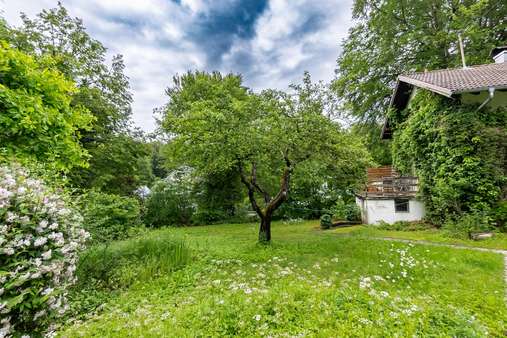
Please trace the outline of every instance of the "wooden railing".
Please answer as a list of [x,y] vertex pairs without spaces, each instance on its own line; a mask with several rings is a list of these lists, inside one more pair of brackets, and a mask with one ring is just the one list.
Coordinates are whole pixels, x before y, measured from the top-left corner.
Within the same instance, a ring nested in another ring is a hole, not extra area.
[[385,177],[380,179],[370,180],[367,184],[364,194],[367,196],[376,197],[406,197],[415,196],[418,191],[418,178],[413,176],[400,176],[398,177]]

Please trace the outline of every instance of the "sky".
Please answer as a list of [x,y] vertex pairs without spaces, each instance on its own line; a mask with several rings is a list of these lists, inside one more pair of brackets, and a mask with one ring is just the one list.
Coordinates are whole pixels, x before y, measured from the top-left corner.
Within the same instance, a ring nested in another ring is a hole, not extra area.
[[[165,89],[170,85],[173,76],[191,70],[200,70],[242,73],[245,85],[257,91],[267,88],[286,89],[289,84],[299,82],[305,70],[309,71],[313,80],[330,81],[333,77],[337,59],[341,50],[340,45],[351,25],[351,0],[97,0],[60,0],[72,16],[81,18],[90,35],[101,42],[108,50],[108,56],[123,54],[125,63],[125,73],[129,78],[134,100],[132,107],[134,124],[147,132],[153,131],[156,125],[152,110],[166,103]],[[19,13],[23,12],[32,18],[43,9],[55,7],[58,0],[0,0],[2,15],[10,25],[16,26],[20,24]]]

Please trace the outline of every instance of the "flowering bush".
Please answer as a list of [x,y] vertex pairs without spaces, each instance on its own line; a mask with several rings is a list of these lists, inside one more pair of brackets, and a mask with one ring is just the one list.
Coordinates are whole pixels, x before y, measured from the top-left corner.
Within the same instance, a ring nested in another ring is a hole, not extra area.
[[32,334],[39,335],[46,332],[52,318],[62,315],[68,307],[66,303],[66,288],[75,281],[74,273],[78,254],[89,234],[80,228],[81,216],[69,207],[64,198],[45,185],[41,180],[30,178],[26,170],[16,166],[0,167],[0,315],[1,320],[0,337],[12,335]]

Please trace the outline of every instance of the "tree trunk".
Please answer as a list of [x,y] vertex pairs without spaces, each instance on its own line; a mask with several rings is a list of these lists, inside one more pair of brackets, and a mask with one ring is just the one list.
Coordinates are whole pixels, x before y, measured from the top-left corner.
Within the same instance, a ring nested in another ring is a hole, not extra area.
[[[260,243],[269,243],[271,239],[271,222],[274,211],[287,199],[289,188],[289,183],[292,170],[292,166],[285,153],[284,157],[286,164],[282,175],[280,189],[276,196],[272,198],[268,195],[268,193],[257,184],[256,177],[256,166],[254,162],[252,165],[252,172],[249,178],[244,173],[243,167],[239,164],[239,170],[242,182],[244,183],[248,190],[248,196],[251,203],[252,207],[258,215],[261,220],[259,231],[259,236],[258,238]],[[255,196],[255,191],[262,193],[266,205],[265,209],[261,209],[257,203]]]
[[259,230],[259,236],[258,238],[260,243],[269,243],[271,239],[271,215],[265,215],[265,216],[261,218],[261,222]]

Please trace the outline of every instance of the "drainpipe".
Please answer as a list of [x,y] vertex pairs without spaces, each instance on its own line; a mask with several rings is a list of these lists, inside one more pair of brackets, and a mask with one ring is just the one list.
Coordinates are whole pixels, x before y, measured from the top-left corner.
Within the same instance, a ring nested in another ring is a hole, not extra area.
[[489,88],[488,89],[489,95],[487,99],[477,108],[477,111],[481,110],[483,107],[493,99],[495,91],[495,88],[491,87]]

